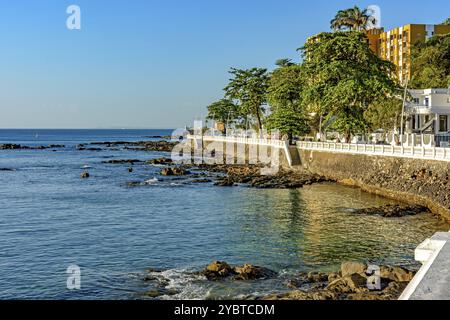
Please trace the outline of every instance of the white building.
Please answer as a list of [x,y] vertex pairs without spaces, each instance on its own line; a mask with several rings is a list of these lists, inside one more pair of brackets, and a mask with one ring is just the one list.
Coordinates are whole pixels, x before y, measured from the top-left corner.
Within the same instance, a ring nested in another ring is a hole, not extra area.
[[406,123],[406,133],[425,134],[432,134],[437,135],[449,133],[450,129],[450,88],[448,89],[436,89],[414,90],[409,90],[409,91],[414,101],[406,107],[406,112],[409,117]]

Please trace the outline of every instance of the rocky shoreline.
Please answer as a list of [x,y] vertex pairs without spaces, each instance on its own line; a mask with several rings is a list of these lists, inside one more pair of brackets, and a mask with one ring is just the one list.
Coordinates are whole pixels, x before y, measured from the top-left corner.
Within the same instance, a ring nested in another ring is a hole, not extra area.
[[353,211],[354,214],[369,215],[376,215],[381,216],[385,218],[394,218],[417,215],[423,213],[431,213],[429,209],[425,207],[416,205],[409,206],[403,205],[386,205],[386,206],[370,208],[358,209]]
[[63,145],[53,145],[43,146],[45,145],[39,146],[26,146],[18,144],[13,144],[7,143],[9,144],[0,144],[0,150],[39,150],[52,149],[56,149],[65,148],[65,146]]
[[106,148],[113,148],[122,147],[126,150],[141,151],[152,151],[167,152],[171,152],[176,145],[178,145],[178,142],[174,142],[161,140],[159,141],[147,141],[129,142],[125,141],[107,142],[93,142],[88,145],[95,146],[102,146]]
[[[244,300],[398,300],[403,291],[415,275],[415,272],[399,266],[378,266],[378,286],[372,277],[375,272],[370,272],[367,264],[359,262],[343,262],[339,271],[329,273],[313,272],[301,272],[284,279],[285,290],[270,294],[250,295],[238,298]],[[281,277],[278,273],[267,268],[248,264],[240,266],[232,266],[226,262],[220,261],[214,261],[202,270],[195,273],[202,278],[205,283],[214,282],[232,285],[239,282],[255,283]],[[142,296],[149,298],[172,297],[178,294],[177,290],[167,287],[170,281],[163,276],[163,270],[149,269],[143,280],[147,283],[157,283],[157,288],[148,291]]]
[[320,183],[330,181],[319,175],[313,174],[306,171],[302,172],[292,172],[281,170],[275,175],[261,175],[261,167],[256,165],[208,165],[204,164],[198,165],[176,165],[170,158],[159,158],[146,161],[140,161],[135,159],[125,160],[111,160],[103,162],[110,164],[130,164],[143,163],[146,165],[163,166],[160,172],[160,176],[189,176],[196,179],[192,182],[199,183],[205,183],[214,182],[215,186],[222,187],[245,186],[253,188],[268,189],[294,189],[309,185],[316,183]]

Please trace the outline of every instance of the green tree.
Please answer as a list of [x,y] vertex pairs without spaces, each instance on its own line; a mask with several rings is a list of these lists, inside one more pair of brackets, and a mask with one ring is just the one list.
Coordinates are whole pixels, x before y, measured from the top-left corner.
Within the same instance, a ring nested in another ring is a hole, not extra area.
[[446,88],[450,83],[450,35],[436,35],[424,43],[418,43],[414,48],[412,54],[412,74],[411,87],[420,89],[429,88]]
[[403,101],[399,98],[393,99],[388,97],[380,100],[376,101],[369,105],[367,109],[364,113],[364,118],[367,122],[368,125],[371,130],[383,129],[385,132],[399,127],[400,120],[402,109]]
[[309,128],[308,121],[304,114],[291,107],[284,107],[282,108],[277,108],[267,119],[267,128],[270,130],[279,130],[279,133],[287,135],[290,142],[292,142],[293,136],[296,135],[300,136],[305,134],[309,132]]
[[446,25],[450,25],[450,18],[449,18],[442,24]]
[[291,142],[294,135],[303,135],[309,131],[308,120],[308,111],[302,99],[303,77],[302,66],[291,63],[277,63],[280,67],[276,69],[272,72],[267,93],[267,98],[272,112],[267,121],[267,126],[269,130],[278,129],[280,132],[289,136]]
[[224,89],[226,98],[235,101],[239,107],[241,113],[247,116],[251,116],[256,117],[258,129],[261,131],[263,123],[262,119],[264,111],[264,106],[267,102],[267,98],[266,96],[269,79],[269,75],[266,68],[255,68],[243,70],[232,68],[229,73],[233,76],[230,80],[228,86]]
[[[225,125],[238,122],[240,116],[238,106],[228,99],[222,99],[213,103],[207,107],[208,110],[208,114],[207,118],[221,123]],[[226,125],[225,127],[225,134],[226,132]]]
[[357,5],[352,8],[338,11],[335,17],[331,22],[331,29],[336,31],[346,29],[354,31],[360,31],[367,30],[370,25],[375,25],[377,22],[376,18],[370,15],[369,9],[361,10]]
[[314,112],[325,117],[326,122],[330,123],[332,128],[345,135],[346,140],[350,141],[352,135],[364,132],[368,127],[368,123],[364,117],[365,112],[371,104],[384,99],[398,99],[401,93],[399,85],[391,76],[396,68],[391,62],[380,59],[369,47],[366,36],[361,32],[346,32],[324,33],[320,35],[320,41],[313,43],[307,43],[303,49],[305,84],[303,90],[303,96],[306,103],[313,107]]

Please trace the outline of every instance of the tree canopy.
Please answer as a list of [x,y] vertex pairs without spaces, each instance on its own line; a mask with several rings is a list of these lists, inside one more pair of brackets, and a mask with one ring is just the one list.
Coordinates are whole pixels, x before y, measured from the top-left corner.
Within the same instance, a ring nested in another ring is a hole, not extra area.
[[380,59],[369,47],[366,36],[361,32],[348,31],[347,32],[324,33],[320,35],[320,42],[308,43],[303,47],[305,84],[303,91],[305,102],[314,107],[314,111],[325,116],[335,130],[346,135],[347,142],[353,134],[364,132],[367,128],[367,124],[364,118],[364,113],[371,104],[388,99],[396,99],[399,94],[399,85],[391,76],[396,67],[390,62]]
[[302,92],[304,79],[303,78],[303,69],[302,65],[295,64],[289,61],[284,60],[281,64],[279,59],[276,64],[280,67],[272,72],[267,93],[268,102],[271,108],[271,114],[267,120],[267,126],[269,130],[278,129],[282,134],[288,134],[290,141],[294,135],[302,135],[308,132],[309,128],[307,119],[308,115],[307,107],[303,102]]
[[208,111],[208,115],[207,118],[224,124],[225,125],[237,122],[240,117],[238,106],[228,99],[222,99],[213,103],[207,107]]
[[263,123],[262,118],[264,111],[264,106],[267,102],[267,91],[269,79],[269,75],[266,69],[263,68],[241,69],[232,68],[229,72],[232,76],[228,85],[224,90],[225,92],[225,97],[236,102],[236,103],[243,114],[254,116],[257,121],[257,127],[261,131]]
[[417,44],[413,50],[412,57],[412,75],[411,86],[414,88],[446,88],[450,83],[450,35],[436,35],[424,43]]
[[361,10],[357,5],[352,8],[338,11],[335,17],[330,23],[331,25],[331,29],[336,30],[334,31],[343,30],[362,31],[368,29],[371,25],[375,25],[377,23],[376,18],[371,15],[368,9]]

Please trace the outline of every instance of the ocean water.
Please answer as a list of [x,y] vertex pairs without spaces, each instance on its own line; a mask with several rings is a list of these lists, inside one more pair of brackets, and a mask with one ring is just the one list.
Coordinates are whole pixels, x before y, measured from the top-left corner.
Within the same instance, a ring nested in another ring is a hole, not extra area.
[[[156,284],[143,281],[148,268],[163,268],[168,287],[178,292],[171,299],[237,298],[248,294],[262,294],[287,290],[283,282],[287,276],[299,271],[336,271],[343,260],[357,260],[380,264],[417,266],[413,260],[415,246],[437,231],[448,231],[449,226],[428,214],[397,219],[353,215],[352,209],[376,206],[395,202],[371,195],[358,190],[329,183],[311,186],[296,190],[261,190],[242,187],[228,188],[215,187],[212,183],[195,185],[187,178],[163,177],[159,175],[160,167],[136,164],[133,173],[128,172],[129,165],[110,165],[101,162],[114,159],[138,159],[147,160],[169,155],[164,153],[127,150],[77,151],[76,144],[104,141],[131,141],[148,140],[148,136],[171,134],[171,130],[0,130],[0,143],[32,145],[65,144],[66,148],[51,150],[0,150],[0,168],[9,168],[15,171],[0,171],[0,299],[141,299]],[[276,279],[255,282],[209,283],[195,273],[213,260],[224,260],[232,264],[252,263],[270,268],[280,274]],[[75,264],[81,268],[81,290],[67,290],[67,267]],[[130,181],[147,181],[143,186],[131,188],[126,185]],[[80,174],[88,168],[90,179],[80,179]]]

